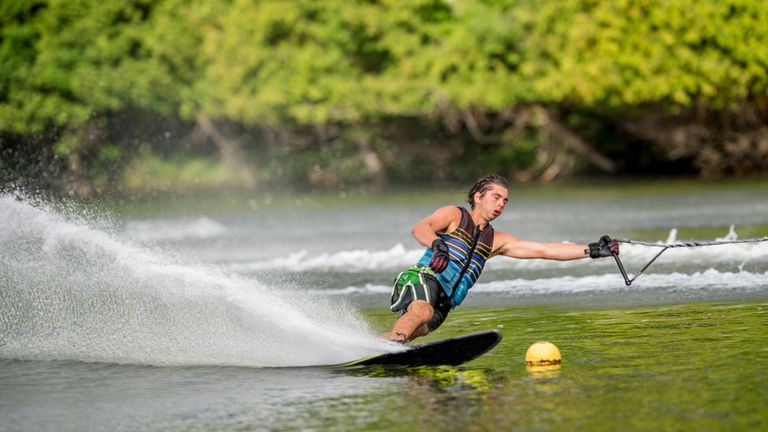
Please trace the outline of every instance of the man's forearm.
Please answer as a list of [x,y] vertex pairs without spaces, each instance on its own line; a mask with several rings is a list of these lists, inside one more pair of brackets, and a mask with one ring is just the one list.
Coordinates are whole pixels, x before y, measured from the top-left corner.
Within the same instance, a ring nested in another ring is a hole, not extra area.
[[546,258],[557,260],[571,260],[589,257],[589,253],[585,253],[585,249],[589,250],[587,245],[583,245],[563,243],[551,243],[547,245]]

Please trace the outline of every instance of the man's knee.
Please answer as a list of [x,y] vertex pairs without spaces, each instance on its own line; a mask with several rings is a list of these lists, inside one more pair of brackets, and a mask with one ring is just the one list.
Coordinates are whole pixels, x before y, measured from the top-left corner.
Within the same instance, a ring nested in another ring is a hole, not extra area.
[[408,307],[407,311],[420,321],[426,322],[430,320],[434,312],[434,308],[430,304],[425,301],[421,300],[417,300],[412,302]]

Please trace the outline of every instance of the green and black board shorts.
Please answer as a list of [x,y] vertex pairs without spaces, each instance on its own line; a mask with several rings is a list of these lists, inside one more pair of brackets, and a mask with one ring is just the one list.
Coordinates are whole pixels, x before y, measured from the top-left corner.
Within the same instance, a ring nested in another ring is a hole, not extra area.
[[442,289],[432,270],[426,267],[417,266],[413,266],[400,273],[395,279],[392,292],[390,309],[394,312],[405,313],[410,303],[416,300],[422,300],[432,305],[434,309],[434,313],[432,318],[427,324],[430,331],[437,329],[445,319],[450,309],[450,301]]

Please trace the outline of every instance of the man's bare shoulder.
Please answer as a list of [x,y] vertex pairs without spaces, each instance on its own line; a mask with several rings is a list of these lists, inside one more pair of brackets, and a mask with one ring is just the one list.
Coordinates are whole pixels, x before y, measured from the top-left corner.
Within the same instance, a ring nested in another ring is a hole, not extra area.
[[461,212],[460,208],[454,205],[447,205],[438,208],[433,214],[438,214],[443,216],[452,217],[459,217],[460,219]]
[[433,231],[434,232],[451,232],[459,225],[461,218],[461,212],[459,208],[455,206],[447,205],[437,209],[430,215],[421,222],[427,222]]

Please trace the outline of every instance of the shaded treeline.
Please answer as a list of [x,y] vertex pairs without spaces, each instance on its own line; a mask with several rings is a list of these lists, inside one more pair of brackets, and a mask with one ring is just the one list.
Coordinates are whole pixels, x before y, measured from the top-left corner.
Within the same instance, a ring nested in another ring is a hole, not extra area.
[[638,1],[429,0],[401,1],[101,0],[32,0],[3,2],[0,7],[0,181],[56,188],[83,196],[102,190],[234,186],[256,189],[278,184],[342,187],[346,185],[463,180],[494,170],[520,180],[547,180],[577,172],[698,174],[704,176],[761,174],[768,170],[768,9],[764,0]]

